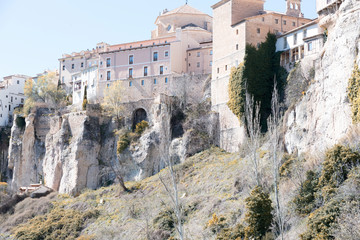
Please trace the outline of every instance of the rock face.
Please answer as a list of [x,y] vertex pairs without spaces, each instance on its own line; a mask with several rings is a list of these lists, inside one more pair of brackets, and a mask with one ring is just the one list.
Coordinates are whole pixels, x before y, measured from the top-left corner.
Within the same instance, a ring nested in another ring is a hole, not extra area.
[[288,114],[285,124],[285,144],[288,151],[293,153],[296,149],[301,153],[307,151],[312,152],[321,151],[336,143],[348,133],[352,124],[350,106],[346,92],[348,80],[351,75],[355,61],[360,62],[360,57],[359,53],[360,45],[360,2],[356,0],[345,0],[338,11],[331,16],[326,17],[326,25],[329,29],[329,33],[327,41],[321,54],[315,65],[315,80],[311,85],[305,95]]

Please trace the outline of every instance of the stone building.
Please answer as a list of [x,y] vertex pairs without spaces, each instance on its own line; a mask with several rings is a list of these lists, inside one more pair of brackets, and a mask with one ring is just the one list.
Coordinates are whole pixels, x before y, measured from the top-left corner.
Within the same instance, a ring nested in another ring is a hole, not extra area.
[[344,0],[316,0],[316,10],[320,18],[324,15],[326,15],[333,12],[338,10],[339,8],[339,7],[343,1]]
[[124,101],[129,102],[138,101],[144,99],[152,99],[162,93],[172,96],[179,94],[179,83],[173,81],[184,75],[207,75],[211,73],[212,67],[212,17],[186,4],[172,11],[164,10],[155,21],[156,29],[151,32],[152,38],[148,40],[112,45],[101,43],[94,50],[64,55],[60,60],[60,79],[73,93],[73,103],[78,104],[83,100],[84,86],[87,86],[88,100],[95,102],[102,98],[104,89],[110,86],[112,82],[120,80],[125,93]]
[[5,77],[0,83],[0,127],[6,126],[10,124],[13,116],[13,112],[15,108],[23,105],[25,100],[24,91],[25,82],[29,77],[24,75],[20,75],[16,74],[18,75],[13,75]]
[[270,32],[279,35],[309,23],[311,19],[302,18],[300,0],[287,0],[287,14],[264,10],[264,0],[223,0],[212,6],[213,10],[213,51],[212,74],[211,90],[212,104],[212,109],[220,114],[220,143],[221,147],[228,151],[237,151],[241,142],[244,137],[244,130],[240,125],[239,121],[235,115],[231,112],[227,105],[229,99],[228,94],[228,86],[231,68],[236,66],[243,61],[245,54],[246,44],[250,44],[257,46],[266,39],[267,32]]
[[323,31],[318,25],[318,18],[316,20],[294,29],[282,35],[278,38],[276,46],[276,50],[282,52],[280,58],[280,64],[288,70],[290,70],[294,66],[295,62],[300,60],[306,57],[312,57],[316,58],[323,46]]

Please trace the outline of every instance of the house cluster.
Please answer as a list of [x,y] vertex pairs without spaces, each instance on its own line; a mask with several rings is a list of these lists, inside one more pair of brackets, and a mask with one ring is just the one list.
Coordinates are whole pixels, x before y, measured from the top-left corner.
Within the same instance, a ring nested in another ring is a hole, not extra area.
[[[202,76],[211,74],[211,92],[212,110],[219,112],[220,126],[220,146],[229,151],[236,151],[237,142],[244,133],[239,126],[238,120],[227,107],[228,97],[228,85],[231,68],[237,66],[244,60],[246,44],[257,46],[265,40],[268,32],[276,34],[278,38],[276,50],[281,52],[281,65],[289,70],[293,67],[295,62],[311,56],[316,57],[323,45],[323,29],[319,24],[319,19],[306,19],[301,12],[301,0],[285,0],[286,12],[282,13],[264,10],[265,0],[222,0],[212,6],[213,17],[193,8],[187,4],[171,11],[165,9],[157,18],[155,22],[156,27],[151,33],[151,39],[135,42],[112,45],[103,42],[97,44],[95,48],[63,55],[59,60],[59,79],[68,93],[72,94],[73,104],[81,104],[86,89],[88,101],[96,103],[101,101],[104,90],[115,81],[121,81],[124,92],[124,102],[134,102],[146,99],[153,99],[161,93],[171,96],[176,94],[175,88],[180,87],[176,83],[182,76]],[[6,125],[14,107],[24,102],[23,89],[24,83],[27,77],[15,75],[6,78],[0,84],[0,126]],[[338,8],[343,0],[317,0],[317,10],[320,19]],[[7,87],[14,90],[3,91]]]

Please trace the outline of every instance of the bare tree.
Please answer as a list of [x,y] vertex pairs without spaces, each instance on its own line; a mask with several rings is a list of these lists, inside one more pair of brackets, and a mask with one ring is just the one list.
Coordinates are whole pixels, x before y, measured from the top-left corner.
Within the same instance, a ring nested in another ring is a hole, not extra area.
[[283,215],[281,211],[279,196],[279,170],[282,156],[283,152],[283,148],[281,142],[279,128],[281,125],[280,107],[279,98],[276,82],[276,76],[274,79],[274,86],[271,103],[271,108],[272,112],[268,119],[268,127],[270,142],[272,158],[273,176],[274,184],[275,201],[275,205],[276,219],[279,230],[280,235],[282,240],[285,238],[283,238],[284,226]]
[[259,186],[261,181],[260,182],[259,163],[259,159],[257,155],[257,150],[260,145],[261,132],[260,123],[260,103],[255,103],[254,98],[246,90],[246,99],[245,112],[246,126],[247,132],[249,137],[247,141],[248,148],[250,152],[257,185]]

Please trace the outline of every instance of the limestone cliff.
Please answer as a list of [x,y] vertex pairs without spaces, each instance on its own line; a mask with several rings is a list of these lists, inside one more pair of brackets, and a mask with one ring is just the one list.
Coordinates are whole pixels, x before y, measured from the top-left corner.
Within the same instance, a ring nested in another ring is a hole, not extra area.
[[290,109],[285,124],[285,144],[288,151],[292,152],[297,149],[300,153],[321,151],[336,143],[346,135],[350,131],[352,126],[350,105],[348,100],[346,91],[349,77],[351,75],[355,59],[359,64],[360,60],[359,50],[360,48],[360,2],[356,0],[345,0],[338,11],[320,21],[329,30],[328,37],[323,50],[315,64],[315,78],[301,100],[296,104],[294,108]]

